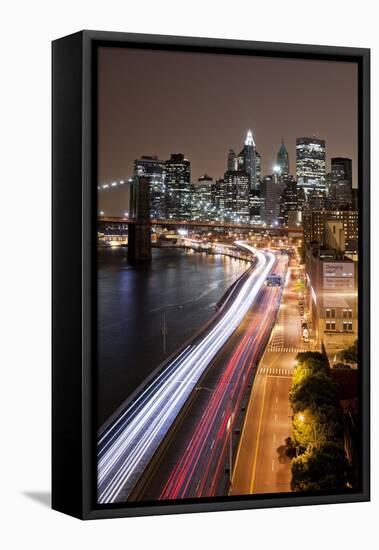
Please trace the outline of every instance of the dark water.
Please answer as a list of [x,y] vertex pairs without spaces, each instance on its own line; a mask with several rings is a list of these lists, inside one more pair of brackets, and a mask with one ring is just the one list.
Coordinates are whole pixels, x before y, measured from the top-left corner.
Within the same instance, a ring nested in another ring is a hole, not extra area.
[[[128,396],[159,364],[167,355],[171,353],[188,338],[212,316],[216,303],[235,279],[248,268],[245,262],[221,256],[213,256],[174,249],[153,249],[153,262],[148,269],[137,269],[130,266],[126,259],[126,249],[98,249],[98,266],[99,270],[98,287],[99,364],[98,425],[102,424]],[[167,330],[165,356],[163,349],[162,327],[165,314]]]

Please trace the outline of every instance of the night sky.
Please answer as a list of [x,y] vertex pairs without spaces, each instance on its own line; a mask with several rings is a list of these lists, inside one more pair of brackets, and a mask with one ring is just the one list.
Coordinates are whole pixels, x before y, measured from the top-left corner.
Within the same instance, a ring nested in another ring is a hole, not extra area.
[[156,155],[163,160],[169,158],[171,153],[182,152],[191,162],[191,178],[194,182],[205,172],[215,179],[221,177],[226,169],[228,151],[231,146],[237,153],[242,149],[247,129],[253,129],[257,149],[262,158],[262,175],[271,173],[283,135],[290,158],[290,172],[295,175],[295,137],[314,135],[327,141],[327,172],[330,171],[330,157],[345,156],[353,159],[353,185],[357,186],[357,65],[352,63],[284,59],[274,58],[125,49],[121,48],[100,48],[99,53],[99,117],[99,153],[98,179],[101,184],[133,175],[133,160],[143,155]]

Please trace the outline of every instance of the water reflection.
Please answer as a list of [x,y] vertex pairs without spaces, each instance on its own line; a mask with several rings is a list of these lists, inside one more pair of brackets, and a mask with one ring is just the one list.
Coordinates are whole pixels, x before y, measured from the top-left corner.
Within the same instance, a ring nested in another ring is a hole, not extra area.
[[100,426],[123,401],[164,358],[164,346],[167,354],[171,353],[197,330],[214,313],[214,306],[229,286],[247,267],[245,262],[228,257],[194,253],[175,249],[153,249],[153,261],[149,269],[136,269],[127,264],[125,248],[98,249],[98,344],[99,368],[98,421]]

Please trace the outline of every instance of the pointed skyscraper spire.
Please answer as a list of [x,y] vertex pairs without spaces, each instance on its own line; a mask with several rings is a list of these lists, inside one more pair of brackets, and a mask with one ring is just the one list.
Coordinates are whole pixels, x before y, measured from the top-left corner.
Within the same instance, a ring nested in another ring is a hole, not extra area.
[[256,147],[255,146],[255,144],[252,132],[250,128],[247,133],[246,139],[245,141],[245,145],[250,146]]
[[288,176],[289,174],[289,155],[284,143],[284,139],[282,136],[282,140],[280,148],[277,155],[277,164],[280,168],[280,172],[282,176]]

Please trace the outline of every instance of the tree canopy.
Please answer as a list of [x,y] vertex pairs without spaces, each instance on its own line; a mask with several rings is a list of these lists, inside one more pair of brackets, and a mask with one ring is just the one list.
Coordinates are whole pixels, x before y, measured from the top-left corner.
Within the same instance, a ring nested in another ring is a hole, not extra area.
[[329,441],[320,447],[309,449],[299,456],[294,458],[292,462],[292,477],[291,488],[295,491],[326,490],[341,489],[346,487],[349,476],[349,469],[345,457],[344,449],[342,443]]
[[296,413],[310,407],[325,405],[336,406],[336,385],[327,374],[321,371],[315,372],[310,371],[308,376],[306,376],[298,383],[291,388],[290,395],[290,401],[293,411]]
[[355,340],[355,341],[351,346],[346,348],[338,353],[338,358],[342,361],[347,363],[351,363],[358,364],[358,340]]
[[337,397],[337,386],[331,378],[329,365],[327,357],[318,352],[302,352],[296,356],[296,365],[290,395],[290,402],[294,413],[293,420],[293,436],[286,441],[287,453],[292,459],[292,479],[291,486],[294,491],[304,491],[345,488],[349,478],[350,468],[345,456],[343,441],[343,430],[342,417]]

